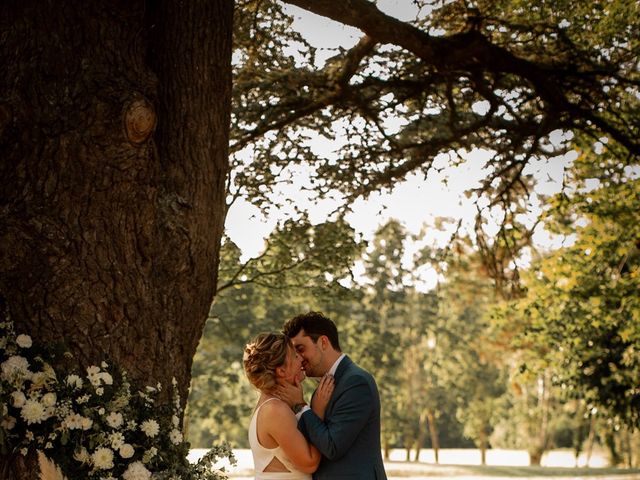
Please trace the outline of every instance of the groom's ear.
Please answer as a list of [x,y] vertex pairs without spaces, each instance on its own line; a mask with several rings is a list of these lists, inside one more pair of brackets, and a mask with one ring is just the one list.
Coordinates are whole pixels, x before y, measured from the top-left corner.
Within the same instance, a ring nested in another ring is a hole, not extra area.
[[322,335],[320,338],[321,346],[323,350],[326,350],[330,345],[330,343],[328,338],[326,335]]

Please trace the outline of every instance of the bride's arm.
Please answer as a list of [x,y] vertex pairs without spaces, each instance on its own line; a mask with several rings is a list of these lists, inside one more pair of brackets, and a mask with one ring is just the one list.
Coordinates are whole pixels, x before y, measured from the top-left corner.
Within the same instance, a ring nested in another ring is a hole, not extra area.
[[[312,473],[316,470],[321,458],[321,455],[316,447],[309,443],[302,433],[298,430],[296,418],[289,406],[281,401],[269,402],[267,415],[263,415],[264,422],[261,422],[262,432],[270,435],[283,450],[286,456],[299,471],[306,473]],[[263,409],[268,406],[266,404]]]

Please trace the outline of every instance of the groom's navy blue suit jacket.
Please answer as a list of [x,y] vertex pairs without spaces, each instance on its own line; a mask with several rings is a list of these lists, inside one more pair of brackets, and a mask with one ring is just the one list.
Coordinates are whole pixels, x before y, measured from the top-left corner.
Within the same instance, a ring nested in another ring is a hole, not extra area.
[[312,477],[317,480],[341,479],[378,480],[387,478],[384,469],[381,452],[380,435],[380,399],[375,381],[371,374],[361,368],[345,356],[339,364],[334,376],[335,388],[326,410],[324,421],[320,420],[311,410],[304,411],[299,421],[299,428],[305,435],[323,454],[319,467]]

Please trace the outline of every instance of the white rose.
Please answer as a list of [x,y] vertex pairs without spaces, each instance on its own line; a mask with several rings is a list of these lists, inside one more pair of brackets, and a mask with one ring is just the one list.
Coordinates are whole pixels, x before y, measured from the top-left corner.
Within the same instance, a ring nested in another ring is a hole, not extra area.
[[56,404],[57,398],[55,393],[49,393],[45,394],[42,399],[42,403],[47,407],[52,407]]
[[141,462],[137,461],[129,465],[127,469],[122,476],[124,480],[149,480],[151,477],[151,473]]
[[28,335],[22,334],[17,336],[16,341],[19,347],[24,348],[30,348],[32,345],[32,340],[30,336]]
[[12,405],[17,408],[21,408],[25,403],[26,402],[26,398],[23,392],[20,391],[16,391],[11,393],[12,401]]
[[130,458],[135,454],[134,449],[132,445],[128,444],[124,443],[126,444],[121,445],[119,449],[119,453],[122,458]]

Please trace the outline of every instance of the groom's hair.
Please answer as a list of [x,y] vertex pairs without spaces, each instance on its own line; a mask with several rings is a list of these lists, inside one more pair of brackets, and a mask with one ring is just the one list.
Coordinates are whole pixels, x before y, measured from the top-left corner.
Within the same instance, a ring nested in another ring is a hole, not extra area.
[[290,338],[294,338],[302,329],[315,343],[321,335],[327,336],[333,348],[337,351],[341,351],[339,343],[339,338],[337,328],[333,321],[320,312],[311,311],[307,313],[298,315],[285,323],[283,327],[283,333]]

